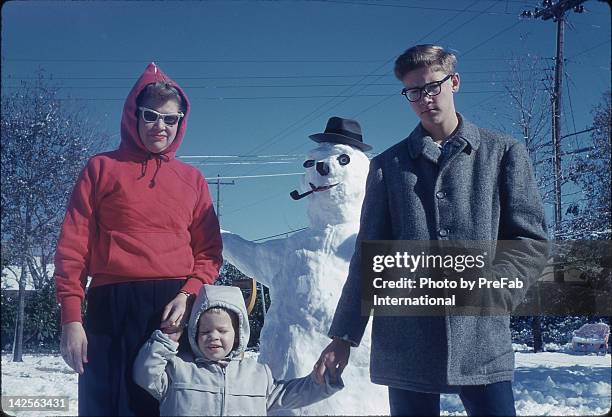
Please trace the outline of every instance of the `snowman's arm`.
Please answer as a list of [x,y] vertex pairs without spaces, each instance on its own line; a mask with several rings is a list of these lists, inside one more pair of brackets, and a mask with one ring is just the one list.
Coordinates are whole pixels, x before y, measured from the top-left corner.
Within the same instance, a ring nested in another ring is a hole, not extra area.
[[287,239],[277,239],[259,243],[249,241],[235,234],[228,232],[222,232],[223,248],[223,258],[234,266],[244,274],[267,286],[271,286],[273,279],[278,273],[280,269],[286,245],[282,242]]

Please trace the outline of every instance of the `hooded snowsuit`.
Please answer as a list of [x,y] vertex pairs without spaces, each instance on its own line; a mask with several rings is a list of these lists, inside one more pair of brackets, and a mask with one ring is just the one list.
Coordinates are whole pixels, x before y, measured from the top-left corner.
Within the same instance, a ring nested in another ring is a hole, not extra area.
[[[236,287],[205,285],[193,306],[188,329],[193,358],[186,360],[177,355],[178,344],[157,329],[140,351],[134,365],[134,380],[160,401],[161,415],[204,415],[208,416],[219,415],[266,415],[269,410],[280,410],[307,406],[328,397],[344,387],[342,381],[331,385],[327,376],[325,385],[317,385],[311,376],[282,381],[275,381],[268,366],[253,359],[243,359],[250,332],[247,312],[241,291]],[[238,317],[238,347],[231,351],[226,361],[213,361],[206,358],[198,346],[197,339],[199,320],[203,312],[212,307],[222,307],[235,313]]]
[[[88,340],[88,362],[79,381],[79,414],[122,415],[158,413],[156,402],[131,381],[131,365],[138,349],[154,329],[159,327],[162,309],[182,290],[196,295],[203,284],[214,282],[222,262],[220,230],[205,178],[198,170],[176,159],[175,155],[183,139],[190,108],[187,97],[180,87],[152,63],[147,67],[130,92],[125,102],[121,124],[121,143],[119,149],[96,155],[89,160],[74,188],[62,227],[55,258],[55,277],[58,301],[61,306],[62,324],[81,320],[81,308],[88,276],[92,278],[87,294],[88,306],[84,325]],[[159,154],[150,153],[139,138],[137,98],[145,86],[156,81],[168,83],[177,89],[182,97],[185,117],[180,121],[174,141]]]

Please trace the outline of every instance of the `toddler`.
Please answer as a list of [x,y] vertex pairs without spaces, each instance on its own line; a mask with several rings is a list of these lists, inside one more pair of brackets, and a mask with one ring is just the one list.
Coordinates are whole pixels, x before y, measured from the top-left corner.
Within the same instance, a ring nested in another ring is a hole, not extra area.
[[243,356],[250,334],[248,316],[241,290],[236,287],[205,285],[193,305],[187,331],[194,358],[181,358],[177,355],[179,334],[168,335],[157,329],[146,344],[141,348],[134,365],[134,381],[160,401],[160,415],[266,415],[268,411],[304,407],[324,399],[343,388],[343,381],[330,371],[326,372],[324,383],[318,384],[312,375],[284,381],[275,381],[268,366]]

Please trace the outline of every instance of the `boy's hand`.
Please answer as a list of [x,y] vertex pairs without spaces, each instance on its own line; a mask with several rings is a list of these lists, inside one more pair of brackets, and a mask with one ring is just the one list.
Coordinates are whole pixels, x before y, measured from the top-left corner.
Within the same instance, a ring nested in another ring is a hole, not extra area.
[[174,334],[178,332],[182,333],[185,323],[188,319],[193,301],[193,297],[188,297],[185,293],[180,293],[175,296],[175,298],[166,305],[162,314],[160,328],[165,334]]
[[319,384],[325,383],[324,376],[326,369],[329,371],[330,379],[335,382],[341,375],[348,362],[350,354],[350,342],[335,337],[330,344],[324,349],[314,367],[314,375],[315,381]]
[[78,322],[70,322],[63,325],[62,328],[60,346],[60,350],[62,357],[68,366],[80,374],[84,374],[84,363],[88,363],[87,354],[87,338],[82,323]]

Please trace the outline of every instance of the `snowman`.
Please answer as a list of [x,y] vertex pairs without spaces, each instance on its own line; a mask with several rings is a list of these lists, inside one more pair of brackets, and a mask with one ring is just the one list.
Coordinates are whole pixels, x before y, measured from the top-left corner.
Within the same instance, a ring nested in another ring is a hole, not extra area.
[[[363,142],[359,124],[354,120],[331,117],[324,132],[309,136],[319,145],[309,152],[303,165],[305,169],[302,194],[296,190],[289,194],[295,200],[308,199],[309,228],[288,237],[259,243],[250,242],[232,233],[223,232],[224,258],[244,273],[269,287],[271,302],[260,337],[260,361],[269,365],[275,378],[282,379],[301,377],[310,373],[321,352],[330,342],[328,333],[349,267],[359,229],[360,214],[370,162],[364,152],[372,148]],[[370,331],[368,326],[359,347],[351,349],[351,358],[342,375],[347,387],[328,399],[308,407],[289,411],[297,415],[389,415],[386,387],[371,384],[369,375]]]

